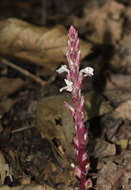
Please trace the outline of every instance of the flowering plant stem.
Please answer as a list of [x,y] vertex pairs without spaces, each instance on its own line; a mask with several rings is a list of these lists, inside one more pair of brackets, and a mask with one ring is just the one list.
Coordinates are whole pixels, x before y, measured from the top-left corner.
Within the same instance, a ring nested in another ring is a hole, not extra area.
[[65,101],[65,106],[68,108],[72,115],[74,121],[75,129],[75,134],[76,134],[73,140],[74,144],[75,154],[75,156],[77,160],[78,166],[75,167],[75,171],[74,172],[76,177],[79,179],[80,183],[80,190],[85,190],[89,189],[92,185],[92,183],[91,179],[86,178],[90,167],[89,160],[86,148],[87,147],[88,139],[88,132],[85,128],[84,123],[85,112],[84,111],[84,98],[81,94],[81,88],[84,75],[85,76],[92,76],[94,71],[92,67],[87,67],[84,69],[79,70],[80,62],[80,57],[79,42],[78,33],[76,29],[72,26],[71,26],[69,30],[68,37],[68,51],[66,57],[67,55],[67,65],[62,65],[57,71],[58,73],[67,72],[66,78],[65,80],[66,86],[60,89],[60,91],[66,90],[72,93],[72,99],[74,107],[73,107],[66,102]]

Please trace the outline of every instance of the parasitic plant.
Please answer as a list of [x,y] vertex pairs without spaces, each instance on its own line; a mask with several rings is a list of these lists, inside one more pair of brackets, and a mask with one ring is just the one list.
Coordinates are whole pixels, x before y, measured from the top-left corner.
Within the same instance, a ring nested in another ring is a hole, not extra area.
[[73,140],[74,144],[75,154],[74,152],[77,162],[78,166],[75,167],[75,172],[74,170],[75,175],[80,181],[80,190],[85,190],[89,189],[92,185],[92,182],[90,178],[88,179],[86,178],[90,167],[89,160],[86,148],[88,143],[88,132],[85,127],[84,124],[84,119],[85,115],[84,108],[84,98],[81,94],[81,89],[83,78],[84,77],[89,76],[93,76],[93,68],[89,67],[80,70],[79,65],[80,67],[80,57],[79,42],[78,33],[76,29],[72,26],[71,26],[69,30],[68,37],[68,42],[67,61],[67,65],[63,65],[56,71],[59,73],[67,72],[66,79],[64,79],[66,84],[66,86],[60,89],[60,92],[64,90],[71,92],[72,96],[72,100],[74,107],[73,107],[66,102],[64,102],[66,107],[69,109],[73,118],[75,127],[75,134],[76,134]]

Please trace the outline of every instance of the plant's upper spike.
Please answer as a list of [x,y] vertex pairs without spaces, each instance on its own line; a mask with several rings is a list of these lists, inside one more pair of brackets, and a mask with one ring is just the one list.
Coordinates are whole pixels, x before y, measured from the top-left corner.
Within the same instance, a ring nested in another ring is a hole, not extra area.
[[74,41],[78,38],[78,31],[74,28],[75,27],[71,25],[69,31],[68,36],[69,40]]

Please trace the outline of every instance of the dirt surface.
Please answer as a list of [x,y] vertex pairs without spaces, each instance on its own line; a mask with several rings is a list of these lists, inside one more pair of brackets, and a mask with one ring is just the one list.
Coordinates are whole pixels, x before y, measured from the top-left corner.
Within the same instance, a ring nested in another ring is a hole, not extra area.
[[75,179],[72,164],[76,163],[73,151],[72,139],[74,135],[72,118],[64,106],[64,100],[72,101],[67,93],[60,94],[59,89],[63,86],[64,74],[60,76],[56,73],[56,69],[62,64],[66,64],[67,36],[67,32],[70,25],[74,25],[79,30],[80,43],[82,55],[81,58],[81,67],[92,66],[95,71],[93,79],[84,79],[82,91],[85,98],[85,108],[86,114],[85,125],[89,132],[89,143],[87,149],[90,158],[91,168],[87,177],[91,178],[93,182],[92,189],[101,190],[131,190],[131,99],[131,36],[130,32],[131,28],[131,0],[96,0],[88,1],[84,0],[80,1],[71,0],[70,2],[62,0],[39,0],[17,1],[1,0],[0,3],[0,190],[28,190],[32,189],[37,190],[79,190],[79,182]]

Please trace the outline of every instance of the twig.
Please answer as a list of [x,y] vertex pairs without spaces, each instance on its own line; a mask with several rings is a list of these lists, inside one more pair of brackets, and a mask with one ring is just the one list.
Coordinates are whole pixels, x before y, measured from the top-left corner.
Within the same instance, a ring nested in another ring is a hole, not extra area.
[[38,77],[34,75],[28,71],[20,67],[5,59],[2,59],[0,60],[1,62],[2,63],[20,72],[28,77],[29,77],[34,80],[38,83],[39,83],[43,86],[45,86],[45,82],[41,79]]
[[25,130],[27,130],[35,127],[31,126],[27,126],[29,127],[24,127],[17,129],[11,131],[12,134],[19,132],[21,132]]

